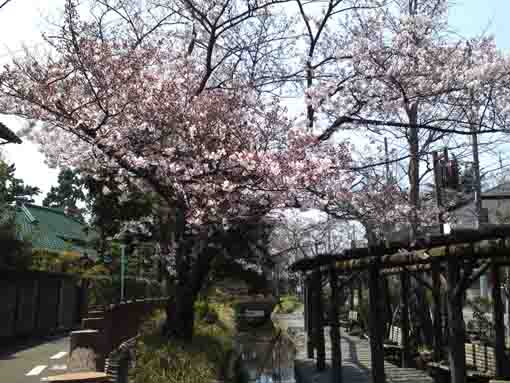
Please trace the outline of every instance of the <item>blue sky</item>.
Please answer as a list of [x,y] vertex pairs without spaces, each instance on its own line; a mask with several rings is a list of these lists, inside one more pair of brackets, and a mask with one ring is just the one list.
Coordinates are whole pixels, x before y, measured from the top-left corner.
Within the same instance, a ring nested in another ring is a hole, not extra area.
[[[18,53],[23,44],[33,48],[40,40],[41,30],[44,30],[51,15],[55,16],[55,11],[63,6],[63,0],[14,0],[0,11],[0,63],[7,59],[9,55]],[[465,37],[473,36],[484,32],[494,34],[499,47],[510,52],[510,24],[508,20],[510,16],[510,0],[455,0],[456,5],[451,8],[449,13],[451,29]],[[52,185],[56,184],[58,170],[48,168],[44,163],[44,159],[34,144],[26,142],[21,145],[7,145],[5,150],[8,160],[15,163],[17,168],[17,176],[23,179],[29,184],[39,186],[43,192],[39,200],[40,201]],[[0,120],[16,131],[23,126],[17,120],[0,115]]]
[[509,21],[510,13],[510,0],[455,0],[456,5],[451,8],[449,14],[449,18],[450,24],[455,31],[460,33],[462,36],[467,37],[485,32],[495,35],[498,47],[506,50],[510,50],[510,25]]

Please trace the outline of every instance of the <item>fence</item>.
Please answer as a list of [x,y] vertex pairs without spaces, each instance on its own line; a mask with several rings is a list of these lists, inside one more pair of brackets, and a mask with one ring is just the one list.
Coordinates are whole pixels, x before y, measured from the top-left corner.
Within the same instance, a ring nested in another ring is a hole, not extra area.
[[11,338],[20,336],[39,335],[46,335],[57,331],[70,329],[80,322],[80,306],[83,302],[82,295],[82,290],[77,279],[69,275],[35,271],[22,271],[0,270],[0,339]]
[[123,348],[123,344],[135,338],[139,333],[143,320],[147,318],[155,309],[165,307],[169,298],[165,297],[163,298],[149,298],[141,300],[123,302],[119,304],[108,306],[104,308],[95,308],[86,315],[87,317],[82,320],[82,330],[71,332],[71,348],[70,357],[73,361],[73,351],[77,349],[91,349],[96,356],[95,366],[88,366],[88,368],[95,368],[100,371],[109,365],[118,363],[120,352]]

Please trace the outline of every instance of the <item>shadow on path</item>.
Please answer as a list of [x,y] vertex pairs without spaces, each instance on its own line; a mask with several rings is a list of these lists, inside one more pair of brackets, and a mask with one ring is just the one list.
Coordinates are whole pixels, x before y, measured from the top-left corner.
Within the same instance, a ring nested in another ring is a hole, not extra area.
[[2,342],[0,349],[0,360],[11,360],[16,358],[15,354],[33,348],[43,345],[57,343],[63,339],[69,336],[69,331],[61,334],[56,335],[35,337],[18,338],[15,340],[11,340],[8,342]]

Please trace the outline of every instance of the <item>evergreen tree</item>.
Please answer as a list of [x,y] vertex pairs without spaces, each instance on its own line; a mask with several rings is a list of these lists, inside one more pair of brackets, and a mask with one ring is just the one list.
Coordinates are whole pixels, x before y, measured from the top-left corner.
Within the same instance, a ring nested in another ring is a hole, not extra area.
[[23,199],[28,202],[34,202],[33,196],[40,194],[40,189],[37,187],[26,185],[22,179],[16,178],[14,174],[16,169],[14,164],[10,164],[0,159],[0,200],[2,204],[10,205],[17,199]]
[[0,159],[0,250],[0,267],[15,268],[23,269],[28,268],[31,262],[31,257],[30,244],[17,238],[16,231],[15,214],[15,209],[13,205],[16,199],[22,198],[27,201],[34,202],[32,197],[40,193],[39,188],[27,185],[20,179],[14,176],[15,170],[15,166]]
[[86,198],[84,191],[84,183],[77,171],[69,169],[62,169],[58,176],[58,185],[51,188],[43,201],[43,206],[55,208],[61,208],[73,212],[75,216],[79,218],[83,221],[84,219],[83,214],[85,213],[85,209],[81,209],[77,207],[77,202],[85,202]]

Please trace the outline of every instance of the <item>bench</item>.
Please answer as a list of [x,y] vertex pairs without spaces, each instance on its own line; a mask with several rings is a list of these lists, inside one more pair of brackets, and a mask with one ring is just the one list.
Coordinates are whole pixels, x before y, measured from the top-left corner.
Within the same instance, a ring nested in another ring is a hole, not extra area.
[[[493,347],[477,343],[465,343],[465,354],[466,366],[469,370],[465,373],[469,377],[490,379],[495,377],[496,375],[495,349]],[[438,369],[449,373],[450,367],[443,363],[438,363],[432,362],[428,366],[434,369]]]
[[390,331],[388,339],[389,342],[384,344],[384,349],[387,350],[400,350],[403,348],[402,345],[402,330],[400,327],[396,326],[390,326]]
[[480,375],[490,377],[496,377],[496,371],[495,348],[483,344],[475,343],[465,343],[466,365],[474,370],[470,375]]
[[348,313],[347,321],[341,324],[346,328],[348,332],[351,332],[353,328],[357,325],[360,326],[359,313],[356,311],[350,310]]

